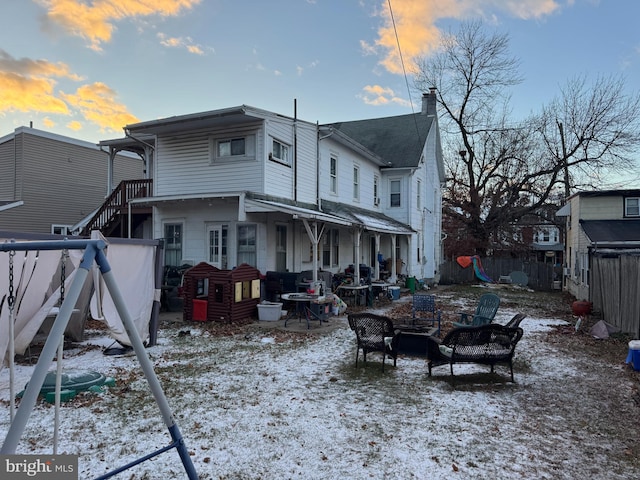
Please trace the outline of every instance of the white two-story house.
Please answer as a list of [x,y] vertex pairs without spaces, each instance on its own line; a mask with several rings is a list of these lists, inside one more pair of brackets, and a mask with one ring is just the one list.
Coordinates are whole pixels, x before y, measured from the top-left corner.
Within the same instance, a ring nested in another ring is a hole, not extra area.
[[126,139],[101,141],[101,146],[111,148],[113,152],[136,148],[143,151],[148,175],[152,180],[152,195],[130,200],[133,207],[152,206],[153,214],[150,221],[138,228],[142,236],[165,239],[165,265],[195,264],[203,261],[226,270],[247,262],[261,271],[295,272],[320,269],[338,273],[351,265],[362,264],[372,266],[378,276],[377,253],[404,264],[401,272],[391,272],[429,280],[436,278],[441,255],[441,184],[444,179],[435,104],[435,91],[425,95],[421,113],[377,119],[322,125],[244,105],[235,107],[132,124],[125,127]]

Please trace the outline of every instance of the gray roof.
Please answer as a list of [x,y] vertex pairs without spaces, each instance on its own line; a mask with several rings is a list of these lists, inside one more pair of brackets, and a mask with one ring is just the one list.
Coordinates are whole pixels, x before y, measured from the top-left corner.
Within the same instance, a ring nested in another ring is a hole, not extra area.
[[581,220],[580,223],[583,230],[590,240],[599,246],[612,245],[619,245],[640,244],[640,219],[630,219],[626,220]]
[[363,120],[333,123],[326,125],[340,131],[359,143],[386,161],[393,162],[390,166],[395,168],[410,167],[416,167],[419,163],[428,133],[434,120],[433,116],[419,113]]

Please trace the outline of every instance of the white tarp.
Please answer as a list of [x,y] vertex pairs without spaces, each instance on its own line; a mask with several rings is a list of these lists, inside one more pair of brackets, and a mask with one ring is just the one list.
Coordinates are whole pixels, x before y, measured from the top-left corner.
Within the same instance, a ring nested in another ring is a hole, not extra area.
[[[47,316],[51,315],[60,298],[59,278],[62,255],[61,250],[43,250],[39,251],[16,251],[13,260],[13,285],[15,298],[14,317],[14,349],[17,354],[23,354],[31,343]],[[148,245],[135,245],[116,244],[108,246],[105,252],[116,282],[123,297],[129,312],[143,341],[149,337],[148,328],[155,296],[155,247]],[[10,329],[8,300],[9,284],[9,252],[0,252],[0,360],[0,370],[8,361],[9,333]],[[94,293],[91,303],[92,318],[105,321],[113,338],[124,345],[131,345],[111,297],[101,280],[100,302],[96,302]],[[69,250],[66,265],[65,288],[70,287],[84,252],[83,250]],[[97,266],[94,262],[94,268],[97,272]]]
[[[23,354],[33,339],[52,307],[58,302],[60,295],[59,287],[51,293],[50,288],[61,261],[61,252],[54,250],[49,251],[16,251],[13,260],[13,289],[15,298],[14,311],[14,346],[16,353]],[[8,302],[10,280],[9,275],[10,252],[0,252],[0,302],[2,306],[0,310],[0,357],[4,360],[3,365],[7,360],[6,355],[9,342],[9,322],[10,312]],[[66,263],[67,278],[64,285],[69,286],[82,255],[76,252],[69,252],[69,259]]]
[[[155,293],[155,248],[147,245],[136,245],[112,244],[106,248],[106,256],[129,313],[142,340],[147,340],[149,336],[149,322],[151,315]],[[92,318],[104,321],[107,325],[110,335],[121,344],[130,346],[131,344],[121,319],[116,310],[114,302],[101,279],[97,284],[96,291],[91,301],[91,312]]]

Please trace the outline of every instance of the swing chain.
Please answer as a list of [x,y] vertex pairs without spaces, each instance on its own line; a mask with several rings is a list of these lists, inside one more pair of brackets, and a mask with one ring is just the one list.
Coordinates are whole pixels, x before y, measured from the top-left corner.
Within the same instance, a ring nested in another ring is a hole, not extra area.
[[60,306],[64,300],[65,291],[66,271],[66,260],[68,256],[68,251],[64,249],[62,253],[61,266],[61,275],[60,279],[61,283],[60,290]]
[[15,251],[10,251],[9,256],[9,288],[8,305],[10,310],[13,310],[15,304],[14,287],[13,282],[14,284],[14,261]]

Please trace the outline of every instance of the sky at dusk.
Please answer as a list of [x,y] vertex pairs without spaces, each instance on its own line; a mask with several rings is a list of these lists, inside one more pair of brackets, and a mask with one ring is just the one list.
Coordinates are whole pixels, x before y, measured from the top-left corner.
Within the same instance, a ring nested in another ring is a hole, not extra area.
[[[277,0],[268,1],[232,0],[3,0],[0,18],[0,137],[20,126],[28,126],[93,142],[122,136],[125,124],[246,104],[293,117],[295,99],[300,119],[323,123],[406,114],[420,109],[420,93],[414,90],[411,76],[406,81],[403,70],[410,74],[414,58],[432,53],[439,37],[468,19],[482,19],[488,27],[509,34],[512,54],[520,59],[524,82],[512,92],[515,117],[536,111],[558,93],[560,86],[577,75],[623,75],[631,93],[640,88],[640,34],[636,24],[640,11],[640,2],[633,0]],[[397,53],[399,39],[404,68]],[[397,40],[391,19],[397,26]]]

